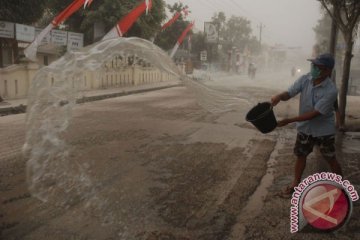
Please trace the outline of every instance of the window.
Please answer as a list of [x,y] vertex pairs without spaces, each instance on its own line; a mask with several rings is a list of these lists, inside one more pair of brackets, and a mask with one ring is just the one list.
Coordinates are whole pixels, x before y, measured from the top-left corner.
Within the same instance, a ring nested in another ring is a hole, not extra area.
[[5,67],[10,65],[13,64],[13,53],[11,48],[9,47],[4,47],[6,48],[2,48],[2,66],[0,66],[1,67]]
[[4,80],[4,97],[7,97],[8,93],[7,90],[8,92],[8,85],[7,80]]
[[48,61],[48,57],[49,56],[45,55],[43,61],[44,59],[44,65],[47,66],[48,66],[49,62]]
[[18,80],[15,80],[15,95],[19,94],[18,93]]

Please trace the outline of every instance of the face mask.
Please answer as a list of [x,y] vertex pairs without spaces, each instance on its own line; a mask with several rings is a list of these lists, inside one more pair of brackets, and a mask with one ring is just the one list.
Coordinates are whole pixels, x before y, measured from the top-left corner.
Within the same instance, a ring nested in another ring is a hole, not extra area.
[[311,70],[310,72],[313,79],[317,79],[321,74],[321,70],[316,66],[317,65],[311,64]]

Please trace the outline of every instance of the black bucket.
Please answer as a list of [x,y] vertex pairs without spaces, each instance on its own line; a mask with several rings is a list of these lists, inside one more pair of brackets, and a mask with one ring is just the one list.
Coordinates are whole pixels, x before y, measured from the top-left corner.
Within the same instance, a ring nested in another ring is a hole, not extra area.
[[262,102],[264,103],[260,103],[254,107],[248,112],[246,116],[246,120],[252,123],[260,132],[264,133],[268,133],[274,130],[277,126],[277,121],[274,114],[271,103],[267,102]]

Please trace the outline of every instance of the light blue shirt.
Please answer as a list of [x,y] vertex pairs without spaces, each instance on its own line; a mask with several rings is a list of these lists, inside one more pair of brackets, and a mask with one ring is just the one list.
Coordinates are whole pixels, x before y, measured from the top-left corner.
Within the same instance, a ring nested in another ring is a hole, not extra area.
[[335,85],[329,77],[319,84],[315,86],[313,84],[313,80],[310,74],[308,74],[300,77],[299,79],[295,81],[293,85],[289,87],[288,94],[293,97],[300,93],[299,115],[316,110],[320,112],[321,114],[310,120],[301,122],[297,122],[297,131],[308,135],[312,135],[313,137],[317,137],[335,134],[336,130],[335,128],[334,113],[334,103],[337,97],[337,90]]

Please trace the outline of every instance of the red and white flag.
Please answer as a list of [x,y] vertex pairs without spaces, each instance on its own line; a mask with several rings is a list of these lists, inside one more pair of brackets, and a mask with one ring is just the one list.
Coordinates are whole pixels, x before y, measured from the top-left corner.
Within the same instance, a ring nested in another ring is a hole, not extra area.
[[172,58],[175,54],[181,44],[189,31],[191,30],[194,24],[194,21],[190,23],[182,33],[174,47],[170,55],[170,58]]
[[42,40],[51,30],[52,29],[57,26],[61,23],[63,22],[80,8],[83,6],[85,7],[90,5],[91,4],[93,0],[74,0],[70,5],[54,18],[50,24],[44,29],[40,32],[40,33],[35,39],[24,51],[25,56],[29,59],[36,61],[36,55],[37,49],[40,44]]
[[176,12],[172,18],[162,26],[161,31],[162,31],[173,24],[181,15],[181,14],[185,14],[183,15],[186,16],[188,15],[188,10],[189,9],[185,8],[179,12]]
[[104,36],[102,40],[104,40],[113,38],[122,37],[131,27],[135,22],[143,13],[149,9],[150,10],[152,6],[152,0],[145,0],[144,2],[140,4],[127,15],[120,20],[116,25],[115,27],[114,27]]

